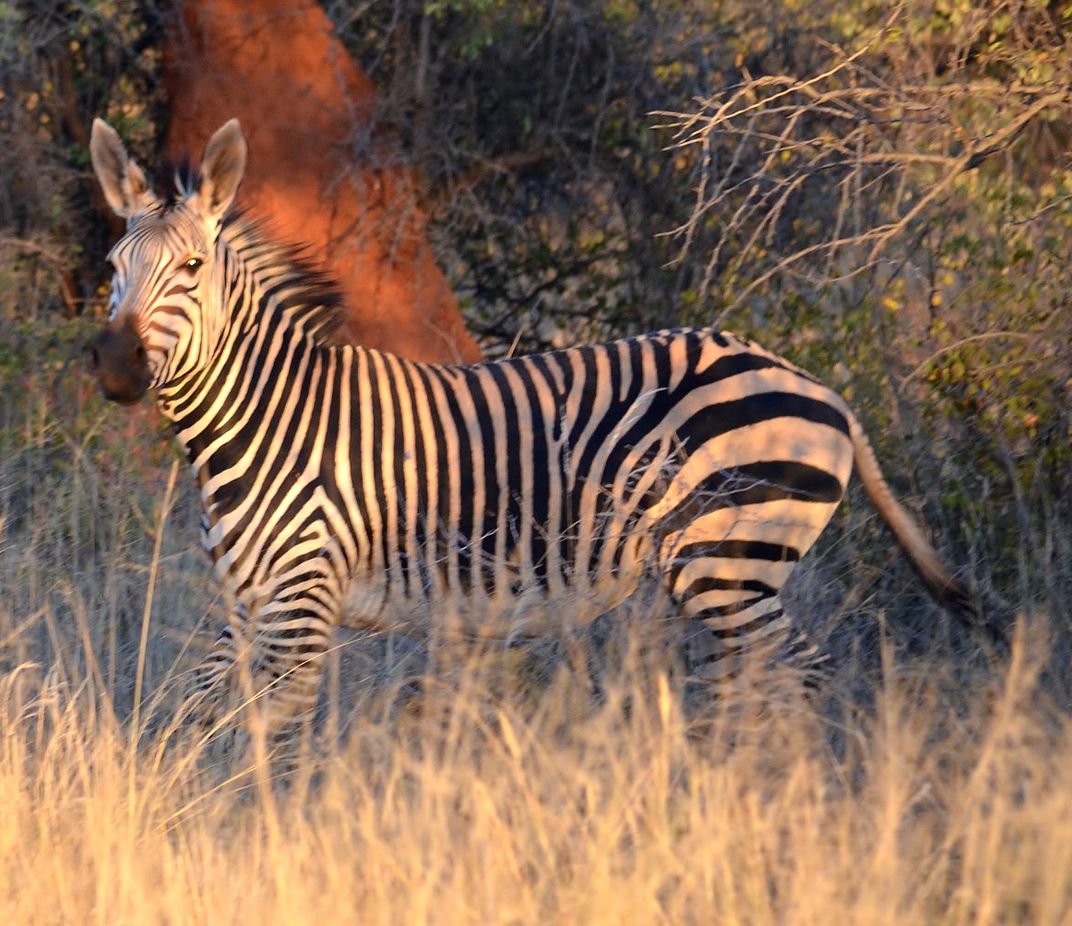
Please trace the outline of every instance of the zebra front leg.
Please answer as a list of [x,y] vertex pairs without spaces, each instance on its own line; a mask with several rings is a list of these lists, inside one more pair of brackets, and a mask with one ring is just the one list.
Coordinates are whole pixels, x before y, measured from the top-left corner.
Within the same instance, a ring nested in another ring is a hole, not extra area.
[[238,603],[230,612],[225,626],[209,653],[193,672],[181,712],[183,719],[205,731],[210,730],[226,718],[226,709],[234,689],[234,668],[236,660],[236,640],[244,639],[248,625],[248,610]]
[[238,680],[241,692],[251,712],[250,718],[272,745],[284,742],[311,730],[326,653],[337,618],[338,604],[322,585],[281,591],[258,609],[251,641],[238,649]]

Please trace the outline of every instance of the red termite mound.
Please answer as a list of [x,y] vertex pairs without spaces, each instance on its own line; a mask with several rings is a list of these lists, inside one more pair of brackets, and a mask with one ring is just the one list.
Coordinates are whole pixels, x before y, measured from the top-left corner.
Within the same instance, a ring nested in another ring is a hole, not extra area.
[[166,147],[173,158],[197,149],[229,118],[238,116],[250,147],[249,167],[239,198],[256,216],[265,217],[282,240],[306,243],[339,282],[348,306],[348,322],[343,336],[355,343],[422,360],[443,362],[478,361],[481,352],[466,331],[454,296],[426,240],[424,215],[417,203],[413,171],[402,162],[398,146],[376,137],[377,101],[373,86],[333,32],[332,23],[314,0],[181,0],[169,18],[162,71],[171,108]]

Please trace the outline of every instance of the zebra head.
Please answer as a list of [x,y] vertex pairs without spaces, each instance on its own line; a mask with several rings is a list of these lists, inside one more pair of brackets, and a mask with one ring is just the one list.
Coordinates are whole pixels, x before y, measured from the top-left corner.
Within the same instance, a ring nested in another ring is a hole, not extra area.
[[87,346],[89,362],[106,398],[125,404],[136,402],[151,388],[168,385],[201,366],[211,354],[225,321],[219,294],[222,269],[216,247],[224,219],[244,173],[247,148],[237,120],[231,119],[211,137],[203,156],[200,178],[176,180],[177,194],[170,199],[156,195],[138,164],[131,159],[115,131],[98,117],[93,124],[90,151],[95,172],[111,209],[127,221],[127,231],[107,256],[114,268],[107,326]]

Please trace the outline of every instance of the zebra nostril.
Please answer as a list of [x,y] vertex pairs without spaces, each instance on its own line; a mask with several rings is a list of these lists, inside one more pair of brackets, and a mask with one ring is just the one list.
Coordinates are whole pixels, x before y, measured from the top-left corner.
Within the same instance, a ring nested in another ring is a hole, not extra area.
[[134,349],[133,355],[136,363],[141,364],[145,362],[147,357],[147,352],[143,345],[139,342]]

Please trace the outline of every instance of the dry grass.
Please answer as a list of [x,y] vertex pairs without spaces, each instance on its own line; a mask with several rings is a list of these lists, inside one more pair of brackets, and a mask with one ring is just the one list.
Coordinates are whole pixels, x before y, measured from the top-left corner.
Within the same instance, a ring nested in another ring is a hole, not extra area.
[[536,699],[510,658],[466,655],[456,669],[425,678],[423,693],[405,696],[394,683],[363,694],[348,738],[309,761],[316,774],[295,776],[259,795],[237,760],[214,762],[188,742],[163,749],[162,734],[146,733],[136,750],[90,673],[74,682],[24,669],[6,674],[0,689],[0,915],[11,923],[839,923],[1065,923],[1072,914],[1072,747],[1067,720],[1043,708],[1037,688],[1041,643],[1022,632],[1007,673],[964,693],[937,664],[914,681],[887,661],[874,706],[811,705],[789,681],[767,679],[760,694],[685,715],[671,676],[633,650],[607,675],[596,699],[562,666]]

